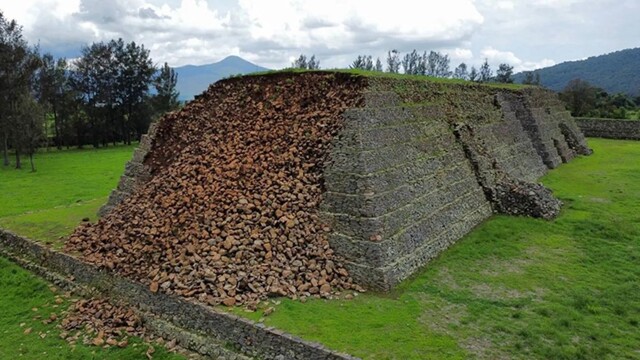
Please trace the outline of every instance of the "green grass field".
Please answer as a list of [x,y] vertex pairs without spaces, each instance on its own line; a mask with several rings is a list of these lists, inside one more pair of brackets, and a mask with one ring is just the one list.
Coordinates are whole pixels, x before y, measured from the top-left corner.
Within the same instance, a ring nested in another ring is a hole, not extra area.
[[36,155],[36,172],[31,172],[28,167],[18,171],[12,167],[0,167],[0,227],[14,231],[28,237],[48,242],[58,249],[61,245],[60,237],[68,235],[83,218],[96,219],[96,212],[105,202],[111,190],[116,187],[120,176],[124,170],[124,165],[131,157],[134,146],[119,146],[95,150],[95,149],[41,152]]
[[[579,158],[553,171],[541,181],[566,203],[561,216],[554,221],[498,216],[487,221],[391,294],[362,293],[353,300],[311,300],[304,303],[280,299],[274,313],[264,318],[266,324],[366,359],[640,359],[640,161],[640,142],[589,139],[595,155]],[[18,232],[47,242],[69,232],[82,217],[91,217],[116,181],[132,149],[119,148],[94,153],[88,161],[82,152],[41,154],[38,160],[39,172],[4,170],[0,173],[0,203],[9,205],[1,210],[0,227],[6,224]],[[1,308],[11,319],[0,318],[0,331],[12,340],[5,342],[0,337],[0,349],[21,339],[27,345],[38,339],[25,338],[19,324],[32,318],[31,307],[42,305],[15,301],[20,296],[30,296],[35,302],[42,292],[45,304],[53,296],[42,282],[32,279],[37,285],[29,286],[24,279],[33,277],[4,261],[0,261]],[[62,357],[70,348],[52,343],[37,349]],[[263,314],[234,309],[238,314],[258,320]],[[41,190],[41,197],[32,200],[26,184]],[[79,188],[88,178],[97,183],[81,192]],[[21,181],[31,176],[51,181]],[[6,193],[23,194],[11,200]],[[78,166],[84,161],[92,162],[90,167]],[[75,186],[61,186],[70,180]],[[47,161],[56,165],[47,170]],[[99,358],[111,356],[100,352]]]

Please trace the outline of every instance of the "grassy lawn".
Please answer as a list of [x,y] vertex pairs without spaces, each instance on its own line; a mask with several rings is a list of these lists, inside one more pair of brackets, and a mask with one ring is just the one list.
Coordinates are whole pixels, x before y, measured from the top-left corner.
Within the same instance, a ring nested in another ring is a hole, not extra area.
[[[275,312],[263,318],[266,324],[366,359],[531,359],[640,359],[640,161],[640,142],[590,139],[589,143],[595,151],[593,156],[580,158],[553,171],[541,180],[565,202],[562,215],[553,222],[532,219],[496,216],[483,224],[391,294],[362,293],[353,300],[311,300],[304,303],[280,299]],[[0,225],[40,240],[53,241],[66,234],[84,217],[92,217],[113,187],[131,153],[132,148],[115,148],[97,151],[40,154],[37,160],[38,173],[0,169]],[[55,336],[38,337],[40,322],[32,322],[32,307],[43,308],[54,296],[42,282],[0,258],[0,359],[18,357],[21,351],[29,351],[27,358],[38,358],[45,351],[53,358],[91,358],[95,348],[73,350]],[[100,349],[95,358],[124,358],[138,354],[119,355]],[[263,314],[234,309],[238,314],[258,320]],[[35,330],[25,337],[23,322]]]
[[36,155],[36,172],[31,172],[27,165],[24,170],[17,170],[12,167],[0,167],[0,227],[14,231],[28,237],[51,243],[54,247],[58,247],[63,243],[58,238],[68,235],[75,226],[84,218],[95,220],[97,211],[106,200],[111,190],[116,187],[118,180],[124,169],[124,165],[131,157],[134,146],[116,146],[97,150],[93,149],[41,152]]
[[[315,300],[304,303],[282,300],[274,313],[264,319],[267,324],[367,359],[514,359],[640,359],[640,161],[640,142],[593,139],[588,141],[595,151],[593,156],[578,159],[553,171],[541,181],[566,203],[562,215],[553,222],[524,218],[497,216],[484,223],[391,295],[363,294],[350,301]],[[239,314],[258,320],[261,312],[250,314],[237,310]]]

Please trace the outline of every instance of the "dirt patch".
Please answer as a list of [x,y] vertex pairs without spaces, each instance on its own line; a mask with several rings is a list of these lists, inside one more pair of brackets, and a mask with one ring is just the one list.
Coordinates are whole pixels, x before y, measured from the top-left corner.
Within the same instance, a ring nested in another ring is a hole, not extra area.
[[432,331],[439,333],[451,335],[455,332],[451,331],[451,326],[458,326],[461,324],[461,320],[468,315],[467,308],[465,304],[457,304],[429,299],[430,300],[424,300],[424,309],[422,314],[419,319],[420,323],[424,324]]
[[503,274],[523,274],[526,267],[532,264],[532,260],[527,258],[513,259],[504,260],[493,257],[486,259],[479,262],[475,266],[482,268],[481,274],[489,276],[499,276]]
[[436,277],[436,281],[452,290],[458,290],[462,288],[459,286],[447,267],[443,267],[441,268],[440,268]]
[[491,285],[484,283],[475,284],[470,287],[470,291],[477,297],[497,301],[508,299],[520,299],[527,298],[540,299],[547,292],[541,288],[537,288],[532,291],[527,291],[525,292],[513,289],[509,289],[501,285]]

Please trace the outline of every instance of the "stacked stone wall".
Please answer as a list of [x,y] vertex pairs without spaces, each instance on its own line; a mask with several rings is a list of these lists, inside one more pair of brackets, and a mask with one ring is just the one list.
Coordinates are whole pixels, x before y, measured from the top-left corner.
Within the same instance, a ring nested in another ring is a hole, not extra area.
[[576,118],[576,122],[582,132],[588,137],[595,137],[617,139],[640,140],[640,121],[612,119],[586,118]]
[[86,295],[107,297],[112,301],[123,303],[136,309],[143,319],[148,330],[167,339],[176,339],[178,344],[183,347],[213,359],[246,360],[251,358],[262,359],[325,360],[356,360],[356,358],[346,354],[330,350],[319,344],[306,341],[279,330],[224,312],[218,311],[208,306],[171,295],[152,293],[147,287],[109,272],[99,269],[95,266],[84,262],[73,256],[52,250],[38,243],[0,229],[0,254],[39,274],[61,287]]
[[323,206],[324,215],[333,230],[329,241],[333,249],[348,260],[350,274],[360,282],[372,288],[388,290],[424,264],[491,214],[491,208],[475,178],[463,151],[456,142],[442,111],[432,106],[399,106],[397,99],[395,103],[374,104],[362,109],[353,109],[344,114],[346,122],[345,129],[335,140],[331,161],[325,168],[325,181],[326,191]]
[[142,136],[138,147],[134,151],[132,158],[125,166],[125,170],[119,181],[117,188],[112,191],[108,199],[106,204],[99,209],[98,215],[103,216],[112,210],[116,206],[133,193],[140,184],[148,180],[151,175],[148,166],[144,164],[145,157],[151,151],[156,134],[157,128],[157,123],[153,122],[150,126],[147,133]]

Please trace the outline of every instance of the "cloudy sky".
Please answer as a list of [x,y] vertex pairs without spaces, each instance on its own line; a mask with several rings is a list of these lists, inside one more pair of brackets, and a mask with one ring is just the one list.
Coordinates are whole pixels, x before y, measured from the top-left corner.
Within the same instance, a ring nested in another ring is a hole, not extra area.
[[78,55],[80,47],[91,42],[121,37],[125,40],[145,44],[156,63],[168,62],[172,66],[213,63],[229,55],[237,55],[265,67],[280,68],[288,66],[293,58],[301,53],[317,55],[323,68],[345,67],[359,54],[370,54],[384,58],[387,50],[395,48],[402,52],[432,50],[448,53],[454,66],[463,61],[477,67],[486,57],[493,66],[505,61],[519,70],[527,70],[623,49],[640,46],[639,29],[640,0],[399,0],[387,1],[357,0],[1,0],[0,9],[7,18],[16,20],[23,26],[26,39],[57,56],[72,58]]

